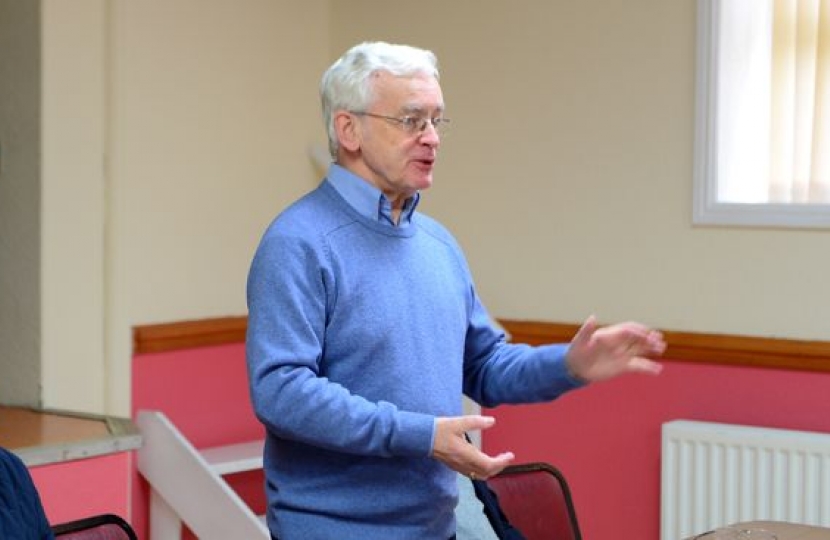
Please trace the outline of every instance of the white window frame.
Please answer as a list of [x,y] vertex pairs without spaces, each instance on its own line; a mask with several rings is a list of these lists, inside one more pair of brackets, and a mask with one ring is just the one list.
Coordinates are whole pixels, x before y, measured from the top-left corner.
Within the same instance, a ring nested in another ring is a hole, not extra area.
[[720,37],[718,32],[721,6],[725,0],[698,0],[696,115],[693,184],[693,224],[698,225],[720,225],[801,228],[830,228],[830,204],[740,203],[724,203],[717,200],[718,186],[716,125],[718,118],[718,106],[717,83]]

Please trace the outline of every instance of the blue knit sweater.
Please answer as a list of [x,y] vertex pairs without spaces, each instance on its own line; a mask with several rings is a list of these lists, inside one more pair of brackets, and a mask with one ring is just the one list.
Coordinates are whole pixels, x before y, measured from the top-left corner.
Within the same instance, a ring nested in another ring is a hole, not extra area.
[[[448,538],[455,532],[456,474],[431,456],[435,418],[462,414],[462,391],[483,406],[550,400],[580,384],[568,376],[563,361],[566,346],[533,347],[505,343],[504,336],[491,326],[489,316],[479,300],[466,261],[454,238],[439,223],[415,211],[409,227],[396,227],[360,213],[328,180],[282,212],[266,231],[254,257],[249,274],[247,356],[251,395],[255,412],[266,428],[265,466],[269,529],[282,540],[347,539],[419,540]],[[369,185],[336,166],[329,172],[343,185]]]
[[0,539],[19,540],[54,540],[54,536],[47,518],[35,485],[27,468],[19,457],[6,449],[0,447]]

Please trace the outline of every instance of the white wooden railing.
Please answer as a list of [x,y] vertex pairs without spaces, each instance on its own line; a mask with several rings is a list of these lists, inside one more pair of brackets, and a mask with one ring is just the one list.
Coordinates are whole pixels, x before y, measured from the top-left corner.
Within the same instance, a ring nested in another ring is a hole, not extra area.
[[150,514],[150,540],[181,540],[183,522],[202,540],[257,539],[269,540],[270,536],[263,517],[257,516],[224,479],[223,475],[253,470],[262,468],[263,440],[206,449],[197,450],[161,411],[140,411],[136,421],[143,438],[143,444],[137,452],[137,467],[151,486]]

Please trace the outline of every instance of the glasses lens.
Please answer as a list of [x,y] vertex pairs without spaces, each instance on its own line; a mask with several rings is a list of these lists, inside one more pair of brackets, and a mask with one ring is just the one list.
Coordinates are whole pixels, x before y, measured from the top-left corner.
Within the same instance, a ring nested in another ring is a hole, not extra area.
[[422,132],[426,131],[430,125],[431,125],[440,136],[446,134],[448,123],[446,119],[438,117],[440,118],[427,118],[423,119],[423,121],[419,123],[419,131]]

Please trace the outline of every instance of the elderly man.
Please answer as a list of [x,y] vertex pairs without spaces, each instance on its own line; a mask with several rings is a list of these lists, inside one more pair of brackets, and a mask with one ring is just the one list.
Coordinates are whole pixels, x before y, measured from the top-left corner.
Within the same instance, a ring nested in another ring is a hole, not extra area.
[[648,358],[663,353],[662,335],[640,324],[628,323],[598,329],[590,318],[570,343],[535,347],[507,343],[481,303],[463,253],[451,234],[439,223],[416,210],[423,190],[431,187],[442,131],[448,123],[435,54],[413,47],[378,42],[355,45],[327,70],[321,81],[322,105],[333,163],[321,185],[283,211],[265,231],[252,263],[248,281],[249,324],[246,348],[253,409],[266,428],[265,463],[269,529],[280,540],[334,539],[445,540],[456,534],[457,472],[483,480],[499,472],[513,460],[512,452],[490,457],[467,442],[464,432],[491,427],[493,418],[462,414],[462,393],[484,406],[548,401],[587,383],[631,372],[658,373],[660,366]]

